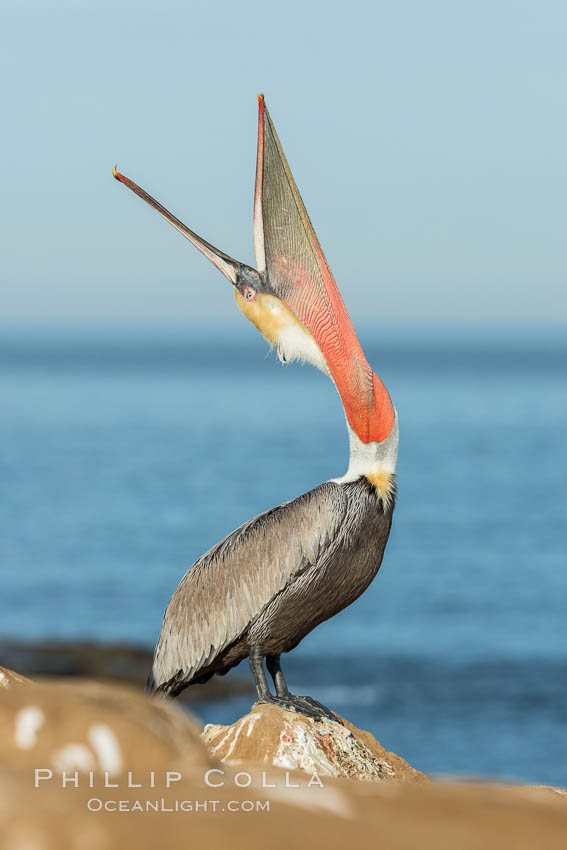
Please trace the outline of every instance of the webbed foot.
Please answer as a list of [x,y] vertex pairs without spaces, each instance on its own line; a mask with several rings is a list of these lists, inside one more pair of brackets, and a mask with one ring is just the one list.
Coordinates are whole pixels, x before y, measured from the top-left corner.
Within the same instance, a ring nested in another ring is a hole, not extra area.
[[254,705],[270,704],[275,705],[285,710],[304,715],[318,721],[324,719],[332,720],[336,722],[339,719],[327,709],[314,701],[290,694],[283,697],[273,696],[271,695],[258,699]]
[[257,700],[253,705],[270,704],[275,705],[285,710],[304,715],[318,721],[327,720],[343,724],[340,718],[323,705],[314,700],[309,697],[297,696],[290,693],[285,696],[267,696]]
[[318,714],[319,719],[329,720],[344,725],[341,718],[324,705],[308,696],[294,696],[294,699],[300,703],[303,706],[310,709]]

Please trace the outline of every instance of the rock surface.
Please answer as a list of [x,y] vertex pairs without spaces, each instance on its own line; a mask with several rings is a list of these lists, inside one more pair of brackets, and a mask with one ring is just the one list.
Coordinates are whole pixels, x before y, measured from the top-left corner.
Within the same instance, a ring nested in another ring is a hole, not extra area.
[[246,762],[290,770],[302,770],[311,775],[353,778],[379,782],[390,781],[428,781],[426,777],[398,756],[385,750],[370,733],[359,730],[348,722],[316,721],[308,717],[267,704],[255,705],[251,712],[230,726],[209,725],[204,728],[203,737],[211,755],[223,763],[237,765]]
[[[349,725],[316,723],[269,706],[254,710],[231,727],[209,727],[205,734],[211,753],[202,741],[200,728],[181,710],[123,688],[96,683],[25,686],[0,688],[0,848],[8,850],[173,850],[183,847],[286,850],[307,845],[313,850],[372,850],[379,846],[391,850],[454,850],[460,848],[491,850],[564,850],[567,845],[567,797],[556,789],[432,783],[365,733]],[[328,768],[330,773],[312,786],[306,773],[312,763]],[[53,772],[34,788],[34,770],[37,766]],[[367,767],[374,781],[358,781]],[[176,774],[172,785],[168,779],[168,771]]]
[[200,728],[186,713],[171,705],[155,700],[133,690],[91,682],[73,684],[61,683],[9,688],[0,694],[0,765],[24,767],[49,769],[55,772],[89,771],[119,774],[125,770],[138,771],[173,769],[206,769],[212,762],[200,738]]
[[0,666],[0,688],[6,689],[20,686],[33,684],[32,681],[7,668]]

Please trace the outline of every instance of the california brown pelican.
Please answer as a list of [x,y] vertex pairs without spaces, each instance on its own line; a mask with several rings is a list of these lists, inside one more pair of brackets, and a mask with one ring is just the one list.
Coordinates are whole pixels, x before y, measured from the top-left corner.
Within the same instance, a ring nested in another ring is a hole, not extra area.
[[[137,185],[114,169],[114,176],[141,197],[205,255],[233,285],[238,307],[276,349],[282,361],[305,360],[330,376],[342,399],[350,442],[350,458],[347,474],[326,482],[297,499],[275,507],[246,522],[206,553],[187,571],[167,606],[148,684],[149,690],[175,696],[188,686],[225,673],[248,656],[260,703],[271,703],[318,718],[335,716],[312,698],[291,694],[280,666],[280,654],[291,650],[314,628],[349,605],[363,593],[378,572],[389,535],[395,498],[395,470],[398,440],[397,416],[386,388],[368,364],[299,193],[263,98],[260,94],[253,234],[257,270],[237,261],[198,236]],[[263,664],[264,658],[277,694],[271,694]]]

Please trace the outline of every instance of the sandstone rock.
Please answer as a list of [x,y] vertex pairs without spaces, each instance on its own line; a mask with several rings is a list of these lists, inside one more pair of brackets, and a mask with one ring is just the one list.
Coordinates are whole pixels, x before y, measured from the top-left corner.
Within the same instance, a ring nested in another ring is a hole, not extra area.
[[54,771],[107,771],[113,775],[125,771],[170,770],[183,765],[185,769],[203,770],[212,763],[200,738],[200,727],[184,712],[173,706],[150,698],[140,692],[98,683],[85,682],[76,684],[60,683],[10,688],[0,693],[0,765],[50,769]]
[[[267,706],[259,706],[231,727],[209,727],[204,734],[214,755],[207,753],[195,722],[174,707],[121,688],[86,683],[24,686],[0,689],[0,847],[7,850],[115,850],[177,850],[182,846],[237,850],[283,850],[308,844],[312,850],[374,850],[377,846],[393,850],[452,850],[462,847],[490,850],[563,850],[567,845],[567,796],[559,789],[429,782],[397,756],[388,752],[370,735],[347,724],[317,722]],[[33,767],[49,767],[53,775],[35,787]],[[78,770],[79,782],[65,786],[62,771]],[[314,764],[323,782],[312,787],[307,780]],[[178,779],[169,786],[166,771],[178,771]],[[371,782],[351,781],[348,777],[370,776]],[[107,787],[105,770],[111,774],[113,783]]]
[[0,666],[0,689],[6,689],[23,685],[30,685],[35,683],[10,669]]
[[[302,794],[288,793],[284,785],[262,792],[256,788],[225,787],[207,791],[196,777],[187,777],[172,790],[159,785],[153,790],[69,788],[63,789],[53,782],[34,790],[27,771],[0,769],[0,846],[5,850],[124,850],[133,846],[140,850],[178,850],[182,847],[240,850],[287,850],[291,847],[309,846],[313,850],[377,850],[454,850],[460,848],[491,850],[533,850],[534,846],[552,850],[564,850],[567,845],[567,803],[559,796],[539,792],[534,798],[514,790],[490,786],[425,783],[385,783],[327,779],[325,789],[307,788]],[[132,809],[136,801],[157,800],[161,806],[157,813],[137,812]],[[188,801],[192,807],[184,811],[174,807],[180,801]],[[270,808],[258,810],[249,806],[257,801]],[[208,802],[208,808],[196,809],[196,803]],[[116,807],[119,800],[126,804],[122,812]],[[102,807],[93,810],[93,799]]]
[[230,726],[208,725],[202,734],[212,756],[224,763],[231,765],[247,762],[335,777],[346,777],[380,782],[384,781],[427,782],[427,778],[398,756],[385,750],[370,733],[359,730],[348,722],[316,721],[303,715],[267,705],[256,705],[251,712]]

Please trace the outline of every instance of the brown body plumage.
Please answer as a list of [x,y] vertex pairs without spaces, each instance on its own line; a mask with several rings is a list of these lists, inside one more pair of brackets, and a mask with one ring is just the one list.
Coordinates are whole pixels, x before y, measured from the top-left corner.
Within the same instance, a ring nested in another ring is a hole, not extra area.
[[290,651],[315,627],[352,603],[368,586],[378,572],[390,531],[394,500],[386,507],[366,478],[362,477],[356,481],[343,484],[328,482],[292,501],[261,514],[237,529],[200,558],[185,574],[166,609],[162,631],[156,647],[153,670],[153,689],[174,695],[190,684],[205,681],[216,673],[223,674],[246,658],[252,645],[260,646],[264,655],[276,655]]

